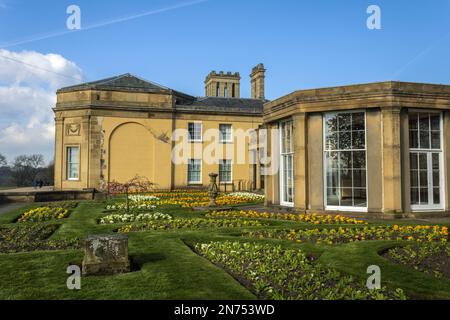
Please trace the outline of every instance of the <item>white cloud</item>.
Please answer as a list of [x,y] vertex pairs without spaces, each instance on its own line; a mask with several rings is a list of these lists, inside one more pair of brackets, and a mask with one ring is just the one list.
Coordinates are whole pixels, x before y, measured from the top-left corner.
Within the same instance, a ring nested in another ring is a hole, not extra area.
[[0,152],[11,160],[19,154],[32,153],[41,153],[50,161],[53,156],[54,134],[54,117],[52,109],[56,101],[55,93],[58,88],[77,83],[82,82],[82,71],[76,64],[57,54],[43,54],[31,51],[14,52],[0,49]]

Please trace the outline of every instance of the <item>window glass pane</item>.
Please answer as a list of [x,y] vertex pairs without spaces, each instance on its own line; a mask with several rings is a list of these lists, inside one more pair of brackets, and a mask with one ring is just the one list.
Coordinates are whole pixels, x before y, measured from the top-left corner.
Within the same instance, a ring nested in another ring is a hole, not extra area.
[[411,188],[411,203],[412,205],[416,205],[419,204],[419,189],[417,188]]
[[327,170],[340,168],[339,167],[339,152],[328,152],[326,153],[327,165]]
[[364,151],[356,151],[354,152],[353,153],[353,168],[356,169],[366,169],[366,152]]
[[342,169],[350,169],[353,167],[352,162],[352,152],[350,151],[342,151],[344,152],[339,152],[340,158],[339,167]]
[[353,181],[352,180],[352,170],[348,169],[344,169],[339,171],[340,175],[340,186],[344,188],[352,188]]
[[79,159],[79,155],[78,157],[79,152],[79,148],[77,147],[68,147],[67,150],[66,158],[67,178],[70,179],[78,179],[79,177],[79,163],[78,165]]
[[330,133],[326,138],[326,150],[337,150],[339,146],[338,145],[338,133]]
[[339,131],[350,131],[351,129],[351,114],[345,114],[343,113],[338,115],[338,121]]
[[421,129],[419,134],[420,138],[420,148],[423,149],[430,149],[430,131],[422,130]]
[[339,206],[340,203],[339,202],[338,188],[327,188],[327,205],[332,206]]
[[429,114],[425,113],[419,113],[419,127],[420,131],[429,131],[430,129],[430,123]]
[[334,133],[338,131],[337,120],[337,115],[335,114],[327,114],[325,117],[325,122],[326,134],[328,135],[332,133]]
[[196,159],[192,159],[189,161],[188,168],[188,182],[192,183],[201,182],[201,160]]
[[365,149],[365,132],[363,131],[353,131],[352,134],[352,149]]
[[231,128],[232,128],[230,124],[221,124],[219,125],[220,135],[220,141],[223,142],[231,142],[232,139],[231,134]]
[[419,171],[417,170],[411,170],[410,173],[410,181],[411,187],[418,187],[419,185]]
[[428,171],[426,170],[420,170],[419,174],[420,182],[420,187],[423,188],[427,188],[428,186]]
[[433,201],[435,205],[439,205],[440,203],[440,188],[433,188]]
[[436,187],[440,187],[440,174],[439,170],[433,170],[433,186]]
[[440,125],[440,121],[441,117],[440,114],[431,114],[430,116],[431,126],[431,130],[435,131],[439,131],[441,130]]
[[351,132],[340,132],[339,135],[339,148],[340,150],[344,150],[351,149]]
[[353,170],[353,187],[356,188],[365,188],[366,186],[366,170]]
[[352,126],[352,130],[355,131],[364,131],[365,129],[365,114],[363,113],[353,113]]
[[415,170],[419,169],[418,164],[418,154],[416,153],[411,153],[410,156],[410,168],[411,170]]
[[341,188],[341,202],[340,206],[351,207],[353,206],[353,192],[352,188]]
[[441,132],[439,131],[432,131],[431,134],[431,148],[434,149],[440,149],[441,147]]
[[429,201],[428,200],[428,189],[426,188],[420,188],[420,192],[419,190],[420,196],[420,204],[423,205],[427,205]]
[[200,123],[189,123],[188,126],[189,133],[189,137],[191,141],[200,141],[202,140],[201,137],[202,124]]
[[427,158],[427,154],[425,153],[420,153],[419,156],[419,169],[426,170],[428,167]]
[[419,131],[417,130],[410,130],[409,133],[409,140],[410,148],[419,148],[419,142],[418,135]]
[[367,193],[365,188],[360,188],[362,189],[356,188],[358,189],[354,189],[354,202],[353,206],[358,207],[367,207]]
[[433,170],[439,170],[440,168],[440,154],[438,153],[433,153],[432,156],[432,166]]
[[410,113],[409,116],[409,129],[412,130],[417,130],[418,128],[418,114],[416,113]]

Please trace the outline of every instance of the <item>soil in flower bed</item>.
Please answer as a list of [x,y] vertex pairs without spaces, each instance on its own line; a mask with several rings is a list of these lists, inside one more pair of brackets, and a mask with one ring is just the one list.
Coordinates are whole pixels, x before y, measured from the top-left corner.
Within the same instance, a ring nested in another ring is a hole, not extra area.
[[427,244],[422,244],[418,245],[412,245],[404,247],[399,247],[393,248],[382,253],[382,256],[395,263],[411,267],[419,271],[431,274],[439,278],[444,277],[450,280],[450,246]]
[[24,252],[42,250],[53,250],[74,249],[78,249],[81,247],[79,239],[57,240],[47,240],[58,228],[58,225],[39,224],[28,224],[26,225],[17,225],[8,229],[4,228],[0,228],[0,253],[9,253]]
[[206,244],[198,244],[194,246],[194,251],[206,258],[216,265],[222,268],[261,299],[290,300],[363,300],[370,299],[384,300],[389,299],[400,300],[407,299],[401,288],[394,291],[383,288],[379,290],[370,290],[366,287],[364,282],[313,262],[303,251],[295,249],[283,249],[279,246],[267,244],[227,242],[214,242]]

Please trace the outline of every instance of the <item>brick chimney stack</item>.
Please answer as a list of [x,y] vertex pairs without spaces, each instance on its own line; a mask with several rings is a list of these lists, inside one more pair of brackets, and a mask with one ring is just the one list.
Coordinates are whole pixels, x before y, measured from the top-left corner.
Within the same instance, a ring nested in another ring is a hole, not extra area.
[[264,64],[261,63],[252,69],[252,72],[250,76],[251,78],[251,96],[253,99],[257,99],[264,100],[265,98],[265,75],[266,69],[264,68]]

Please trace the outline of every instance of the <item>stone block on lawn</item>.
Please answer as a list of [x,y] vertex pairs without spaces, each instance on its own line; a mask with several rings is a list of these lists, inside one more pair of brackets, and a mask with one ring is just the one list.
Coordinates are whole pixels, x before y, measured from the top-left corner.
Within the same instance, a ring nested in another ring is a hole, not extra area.
[[82,271],[84,275],[111,275],[130,272],[130,263],[128,253],[128,236],[124,234],[114,234],[110,235],[96,235],[88,236],[85,241],[85,253],[82,265]]

